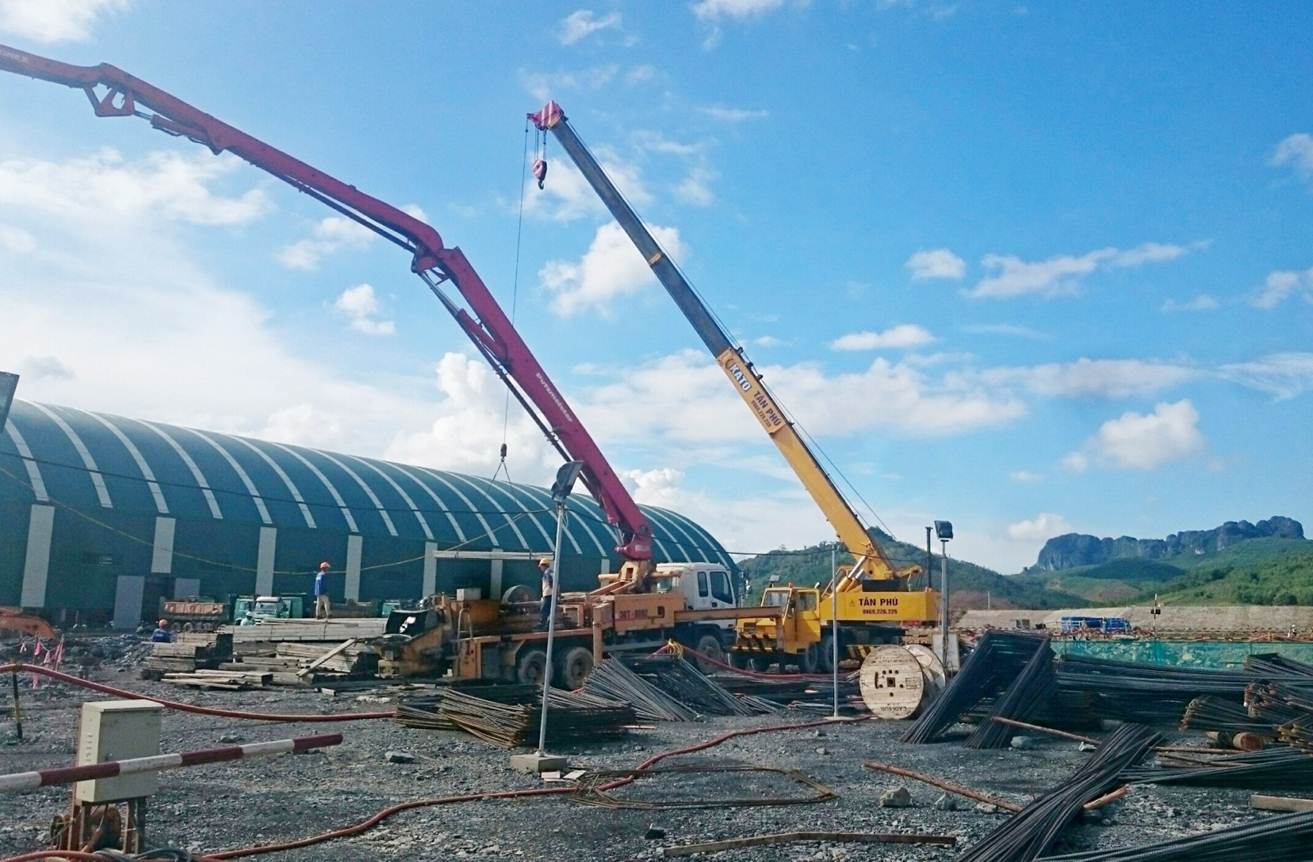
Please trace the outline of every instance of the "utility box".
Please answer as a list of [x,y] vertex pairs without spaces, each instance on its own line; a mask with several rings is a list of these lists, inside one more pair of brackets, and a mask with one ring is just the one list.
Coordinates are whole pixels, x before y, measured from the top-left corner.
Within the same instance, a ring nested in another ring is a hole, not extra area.
[[[76,764],[80,766],[104,762],[158,755],[160,748],[162,705],[147,700],[113,700],[84,703],[81,712]],[[87,803],[104,803],[153,795],[158,789],[158,772],[152,771],[132,775],[83,781],[76,783],[75,796],[77,801]]]

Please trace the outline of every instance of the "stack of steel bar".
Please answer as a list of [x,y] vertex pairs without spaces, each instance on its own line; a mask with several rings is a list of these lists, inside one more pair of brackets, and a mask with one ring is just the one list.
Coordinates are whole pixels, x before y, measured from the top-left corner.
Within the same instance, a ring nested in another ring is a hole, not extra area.
[[585,681],[583,688],[584,692],[631,704],[640,719],[657,721],[694,721],[699,717],[696,712],[629,669],[618,658],[610,658],[603,661],[593,669]]
[[1302,791],[1313,790],[1313,756],[1293,748],[1279,747],[1259,751],[1210,757],[1192,762],[1177,755],[1171,756],[1171,764],[1152,767],[1133,767],[1124,771],[1121,777],[1124,782],[1270,790]]
[[760,708],[745,703],[706,676],[695,666],[678,656],[660,655],[637,657],[626,659],[636,672],[674,698],[706,715],[729,716],[746,716],[762,714]]
[[1246,671],[1266,677],[1313,676],[1313,665],[1309,664],[1274,653],[1252,655],[1246,658],[1244,665]]
[[1042,858],[1041,862],[1236,862],[1305,862],[1313,859],[1313,812],[1303,812],[1263,818],[1232,827],[1145,846],[1117,849],[1101,849]]
[[1121,773],[1143,759],[1160,737],[1156,732],[1142,725],[1124,724],[1104,739],[1097,750],[1071,778],[1037,798],[957,858],[956,862],[1028,862],[1037,858],[1051,846],[1061,833],[1079,814],[1084,804],[1108,792],[1121,783]]
[[983,699],[996,696],[1015,680],[1039,651],[1048,652],[1048,641],[1045,636],[1019,632],[988,631],[979,641],[958,674],[943,692],[926,709],[902,738],[905,743],[931,743]]
[[[828,680],[789,679],[775,680],[746,676],[735,673],[722,672],[711,675],[711,679],[731,693],[752,702],[766,710],[771,709],[766,704],[785,705],[794,710],[832,710],[833,692],[832,683]],[[841,710],[851,709],[862,714],[869,711],[861,699],[856,677],[852,674],[841,674],[839,678],[839,694]]]
[[1190,701],[1180,722],[1180,729],[1231,734],[1254,733],[1266,739],[1274,738],[1276,726],[1281,723],[1262,718],[1254,717],[1244,705],[1218,696],[1202,696]]
[[1053,655],[1046,642],[1037,650],[1005,691],[993,704],[990,712],[966,741],[966,747],[978,749],[1006,748],[1017,731],[1015,726],[990,720],[995,717],[1027,721],[1038,715],[1052,700],[1056,691],[1056,676],[1053,666]]
[[[529,702],[516,702],[524,689],[533,690],[533,686],[496,686],[483,689],[447,688],[434,697],[420,699],[398,706],[397,721],[408,727],[461,730],[503,748],[512,748],[535,740],[540,718],[539,694],[534,694]],[[635,710],[629,704],[583,693],[574,693],[553,689],[549,693],[548,739],[556,742],[619,736],[636,720]]]
[[[1117,661],[1069,654],[1062,657],[1056,665],[1059,691],[1082,694],[1089,709],[1098,717],[1154,723],[1176,722],[1190,701],[1202,695],[1217,695],[1241,704],[1247,684],[1254,682],[1254,677],[1246,672],[1218,671]],[[1311,678],[1301,677],[1307,684]]]

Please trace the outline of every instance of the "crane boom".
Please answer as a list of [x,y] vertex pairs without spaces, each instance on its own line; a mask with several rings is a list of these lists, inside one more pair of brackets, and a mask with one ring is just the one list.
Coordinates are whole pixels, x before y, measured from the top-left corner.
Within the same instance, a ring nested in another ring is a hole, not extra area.
[[857,558],[853,577],[884,581],[907,578],[920,572],[917,566],[895,569],[767,387],[754,366],[724,330],[672,260],[666,254],[573,129],[560,106],[552,100],[539,112],[527,115],[539,130],[551,132],[645,259],[649,266],[698,334],[747,406],[778,448],[847,549]]
[[[445,246],[439,233],[419,218],[355,188],[111,65],[76,66],[0,45],[0,70],[83,90],[98,117],[140,117],[167,134],[185,137],[210,149],[215,155],[228,151],[293,186],[411,253],[411,268],[437,297],[563,456],[584,462],[583,482],[622,537],[616,550],[624,560],[641,562],[651,559],[652,530],[649,523],[570,406],[544,370],[459,248]],[[449,281],[467,302],[470,310],[460,307],[440,286]]]

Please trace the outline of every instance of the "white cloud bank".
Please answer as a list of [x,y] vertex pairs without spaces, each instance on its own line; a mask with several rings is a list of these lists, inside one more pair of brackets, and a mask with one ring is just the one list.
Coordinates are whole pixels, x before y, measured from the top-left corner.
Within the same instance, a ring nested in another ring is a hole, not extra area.
[[1199,415],[1191,401],[1184,399],[1175,403],[1158,403],[1151,414],[1141,414],[1128,411],[1117,418],[1106,421],[1080,451],[1069,454],[1063,462],[1068,469],[1079,472],[1087,468],[1091,460],[1121,469],[1148,470],[1197,455],[1204,451],[1206,441],[1198,427]]
[[[589,309],[605,314],[610,313],[613,302],[621,297],[632,295],[658,284],[648,265],[621,228],[612,222],[599,227],[587,251],[578,261],[548,260],[539,271],[540,283],[550,296],[550,308],[557,316],[568,317]],[[667,253],[677,259],[684,257],[685,250],[676,229],[648,224],[648,229]]]
[[363,283],[345,290],[338,296],[333,305],[334,313],[346,320],[351,328],[366,335],[378,336],[395,334],[395,323],[391,320],[380,319],[380,307],[374,288],[369,283]]
[[1177,245],[1148,242],[1131,249],[1108,247],[1077,255],[1059,255],[1039,261],[1026,261],[1013,255],[987,254],[981,261],[982,268],[991,273],[964,294],[973,298],[1010,298],[1027,295],[1050,297],[1075,294],[1080,291],[1083,279],[1097,271],[1137,268],[1146,264],[1174,260],[1206,246],[1203,242],[1189,245]]
[[1290,166],[1300,178],[1313,185],[1313,135],[1306,133],[1294,133],[1282,140],[1275,149],[1270,161],[1273,166]]
[[599,16],[589,9],[579,9],[559,21],[557,27],[557,37],[563,45],[572,45],[596,33],[611,29],[619,29],[622,20],[620,12],[614,12]]
[[831,342],[830,348],[837,351],[861,351],[885,349],[907,349],[923,346],[936,341],[935,337],[924,327],[913,324],[900,324],[880,332],[864,331],[845,334]]
[[912,280],[944,279],[951,280],[960,280],[965,276],[966,266],[965,261],[947,248],[920,250],[911,255],[904,265],[911,274]]
[[1263,288],[1252,297],[1251,304],[1260,309],[1269,310],[1277,307],[1290,298],[1301,298],[1307,303],[1313,303],[1313,268],[1301,271],[1284,270],[1271,272],[1266,278]]
[[1007,535],[1013,540],[1031,543],[1044,541],[1055,536],[1075,532],[1072,526],[1061,514],[1047,513],[1040,513],[1032,519],[1028,519],[1009,524],[1007,528]]
[[96,25],[102,18],[129,8],[132,0],[0,0],[0,31],[14,34],[35,41],[48,44],[70,41],[85,41],[90,38]]

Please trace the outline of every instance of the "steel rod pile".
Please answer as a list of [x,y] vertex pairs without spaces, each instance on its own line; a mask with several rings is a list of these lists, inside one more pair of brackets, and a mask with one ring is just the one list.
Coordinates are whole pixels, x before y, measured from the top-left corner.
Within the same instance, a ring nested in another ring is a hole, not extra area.
[[[531,702],[515,702],[520,695],[516,690],[536,688],[531,686],[501,686],[469,690],[450,688],[418,705],[413,701],[398,708],[397,720],[405,726],[432,729],[460,730],[503,748],[512,748],[534,743],[541,713],[537,694]],[[554,742],[622,736],[626,727],[637,721],[634,709],[630,704],[583,693],[574,693],[553,689],[549,693],[548,739]],[[496,700],[481,695],[491,695],[503,700]]]
[[1313,665],[1309,664],[1274,653],[1252,655],[1246,658],[1244,665],[1246,671],[1266,677],[1303,676],[1313,677]]
[[1066,781],[1037,798],[958,857],[957,862],[1028,862],[1037,858],[1053,844],[1061,833],[1079,814],[1084,804],[1103,795],[1121,784],[1121,773],[1141,761],[1160,737],[1155,731],[1141,725],[1127,724],[1118,728],[1105,739],[1094,754]]
[[744,703],[705,675],[695,666],[678,656],[661,655],[638,657],[630,660],[632,668],[646,679],[682,703],[693,708],[706,715],[727,716],[748,716],[762,714],[759,709]]
[[1252,717],[1249,711],[1243,704],[1215,696],[1203,696],[1191,700],[1187,706],[1180,723],[1180,730],[1216,731],[1230,734],[1252,732],[1270,738],[1274,736],[1274,723],[1263,719]]
[[1236,788],[1255,790],[1313,790],[1313,756],[1296,749],[1283,747],[1208,758],[1207,762],[1183,763],[1181,758],[1172,758],[1173,764],[1154,767],[1132,767],[1122,773],[1122,779],[1128,783],[1175,784],[1179,785]]
[[1042,858],[1042,862],[1237,862],[1299,862],[1313,859],[1313,811],[1264,818],[1229,828],[1140,847],[1095,850]]
[[1023,633],[988,631],[980,640],[952,682],[925,710],[903,737],[902,741],[910,743],[928,743],[933,741],[985,698],[996,696],[1017,678],[1038,651],[1048,651],[1047,637]]
[[595,666],[585,681],[583,692],[631,704],[639,718],[652,721],[696,721],[699,717],[696,712],[632,671],[616,658],[609,658]]
[[1007,747],[1018,730],[1015,726],[991,720],[998,717],[1019,720],[1029,719],[1041,713],[1054,696],[1056,689],[1056,676],[1053,666],[1053,655],[1046,642],[1033,655],[1005,691],[994,703],[990,712],[966,741],[965,746],[976,749],[994,749]]

